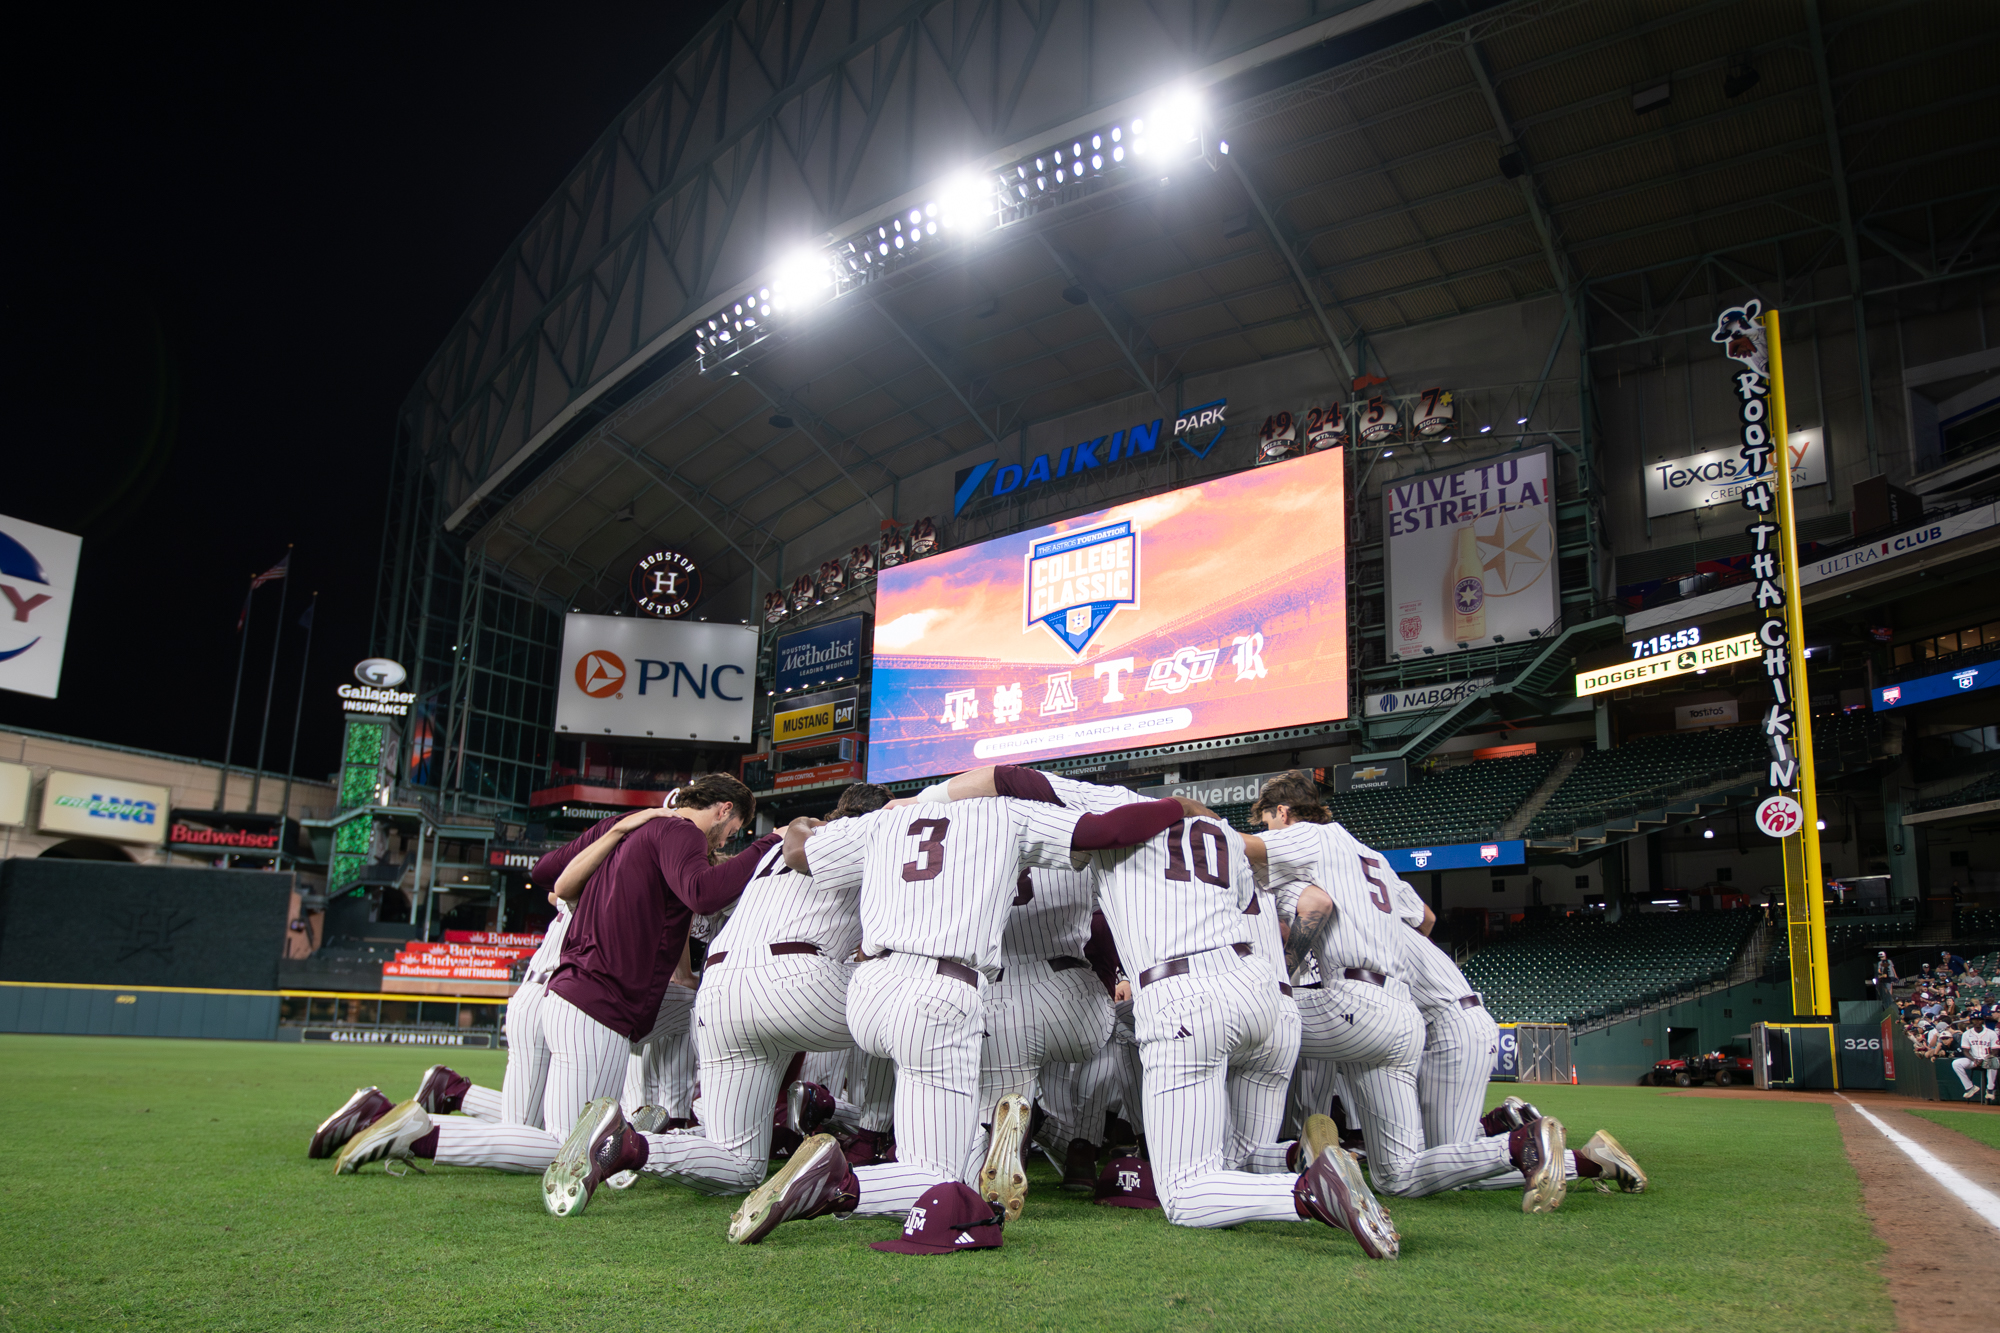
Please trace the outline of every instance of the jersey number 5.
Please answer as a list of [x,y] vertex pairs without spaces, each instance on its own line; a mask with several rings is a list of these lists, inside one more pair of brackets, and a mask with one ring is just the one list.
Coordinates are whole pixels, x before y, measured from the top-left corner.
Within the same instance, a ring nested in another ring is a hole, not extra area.
[[913,821],[907,830],[908,835],[920,837],[917,847],[918,858],[901,866],[901,878],[907,882],[921,882],[936,878],[944,870],[943,845],[950,823],[949,818],[927,818]]
[[1375,872],[1384,868],[1383,862],[1378,859],[1364,856],[1358,858],[1362,865],[1362,874],[1374,886],[1369,895],[1369,901],[1381,911],[1387,914],[1393,910],[1390,888]]

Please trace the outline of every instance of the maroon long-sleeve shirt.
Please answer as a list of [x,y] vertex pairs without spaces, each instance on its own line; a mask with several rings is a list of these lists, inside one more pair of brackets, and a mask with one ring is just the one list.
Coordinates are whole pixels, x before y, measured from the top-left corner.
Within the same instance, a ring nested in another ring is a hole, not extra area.
[[[663,818],[649,821],[627,835],[590,879],[576,903],[559,962],[547,989],[633,1041],[642,1039],[654,1026],[659,1005],[684,949],[692,914],[717,911],[740,896],[760,857],[780,836],[772,833],[721,865],[709,866],[707,838],[686,818]],[[618,822],[608,818],[538,862],[530,874],[536,886],[551,890],[568,862]]]

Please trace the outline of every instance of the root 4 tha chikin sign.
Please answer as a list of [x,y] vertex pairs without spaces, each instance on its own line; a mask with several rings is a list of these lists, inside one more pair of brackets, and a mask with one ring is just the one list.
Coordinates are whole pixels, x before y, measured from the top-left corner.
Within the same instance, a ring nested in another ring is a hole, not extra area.
[[1742,369],[1735,373],[1735,393],[1739,405],[1741,476],[1749,479],[1740,496],[1752,545],[1753,604],[1764,616],[1756,632],[1769,699],[1759,721],[1768,749],[1767,795],[1758,808],[1757,825],[1783,845],[1794,1009],[1800,1016],[1832,1014],[1826,955],[1809,692],[1806,669],[1791,467],[1773,463],[1788,435],[1778,315],[1754,300],[1721,313],[1712,337]]

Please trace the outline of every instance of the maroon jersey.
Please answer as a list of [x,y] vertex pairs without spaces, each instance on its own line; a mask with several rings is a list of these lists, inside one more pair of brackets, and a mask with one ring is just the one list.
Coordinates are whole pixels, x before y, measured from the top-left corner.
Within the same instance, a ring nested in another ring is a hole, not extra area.
[[[627,835],[590,879],[578,899],[559,962],[547,988],[602,1023],[636,1041],[652,1030],[662,997],[686,944],[691,916],[717,911],[739,897],[764,852],[778,841],[780,834],[767,835],[730,860],[710,867],[706,836],[687,818],[665,818],[649,821]],[[538,863],[531,875],[538,885],[546,878],[551,886],[567,862],[617,822],[608,818]]]

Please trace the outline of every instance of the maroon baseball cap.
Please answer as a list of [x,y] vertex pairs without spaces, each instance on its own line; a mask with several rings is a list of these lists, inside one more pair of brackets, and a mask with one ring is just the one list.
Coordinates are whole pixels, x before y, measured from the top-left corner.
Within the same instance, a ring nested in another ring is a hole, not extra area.
[[908,1213],[901,1238],[871,1243],[872,1250],[908,1254],[941,1254],[964,1250],[1001,1247],[1004,1211],[961,1182],[945,1182],[926,1192]]
[[1095,1188],[1093,1202],[1102,1205],[1144,1209],[1161,1208],[1155,1188],[1153,1175],[1149,1163],[1134,1157],[1119,1157],[1111,1160],[1100,1175]]

